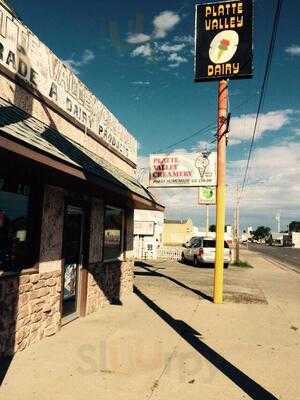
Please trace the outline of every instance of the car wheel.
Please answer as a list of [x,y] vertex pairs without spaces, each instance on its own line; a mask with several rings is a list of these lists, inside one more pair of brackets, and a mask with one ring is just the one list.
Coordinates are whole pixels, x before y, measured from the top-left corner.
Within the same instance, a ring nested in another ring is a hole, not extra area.
[[193,265],[195,266],[199,266],[199,263],[197,258],[195,255]]
[[225,263],[224,266],[225,269],[228,269],[229,265],[228,263]]

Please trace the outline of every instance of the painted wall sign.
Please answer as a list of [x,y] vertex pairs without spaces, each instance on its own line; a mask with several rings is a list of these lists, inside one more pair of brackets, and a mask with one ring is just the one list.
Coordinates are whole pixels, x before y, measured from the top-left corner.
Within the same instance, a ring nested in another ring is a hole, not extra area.
[[196,5],[195,38],[195,82],[225,79],[252,78],[252,48],[253,0],[244,0],[242,1],[226,1]]
[[207,187],[200,187],[199,190],[198,197],[198,201],[199,205],[215,205],[216,203],[216,187],[209,186]]
[[147,236],[153,236],[154,234],[154,222],[152,221],[134,221],[134,235]]
[[61,109],[81,123],[118,152],[135,163],[137,159],[137,141],[105,106],[78,78],[73,72],[22,23],[11,14],[7,9],[0,5],[0,65],[16,75],[18,79],[22,79],[38,91],[44,98],[53,102]]
[[187,153],[183,154],[179,153],[168,154],[160,154],[150,155],[150,187],[188,187],[211,186],[216,186],[216,152],[210,153]]

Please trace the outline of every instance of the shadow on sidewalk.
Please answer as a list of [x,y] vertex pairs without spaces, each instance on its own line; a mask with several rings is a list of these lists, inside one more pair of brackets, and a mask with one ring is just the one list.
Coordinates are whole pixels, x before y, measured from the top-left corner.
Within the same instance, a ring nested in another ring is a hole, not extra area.
[[156,304],[135,286],[134,287],[134,293],[150,308],[188,343],[202,356],[206,358],[206,359],[241,389],[253,399],[258,400],[278,400],[275,396],[253,380],[243,372],[228,361],[201,340],[199,339],[200,333],[196,331],[190,326],[183,321],[174,319],[173,317]]
[[187,290],[188,290],[208,301],[212,302],[213,298],[205,293],[199,290],[190,287],[181,282],[176,279],[156,271],[160,269],[160,268],[154,269],[156,270],[152,270],[148,267],[157,268],[149,264],[142,262],[135,262],[135,266],[137,266],[143,268],[143,269],[148,272],[135,272],[135,275],[152,276],[156,276],[167,279],[168,280]]
[[2,357],[0,360],[0,388],[3,382],[7,372],[13,359],[13,356],[5,356],[7,357]]

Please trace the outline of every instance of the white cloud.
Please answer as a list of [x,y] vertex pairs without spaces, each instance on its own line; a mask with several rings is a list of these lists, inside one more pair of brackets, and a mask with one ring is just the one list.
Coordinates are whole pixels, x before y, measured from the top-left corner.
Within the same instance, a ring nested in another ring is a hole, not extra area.
[[198,150],[205,151],[213,151],[211,150],[215,149],[216,145],[217,144],[213,143],[210,141],[200,140],[202,141],[199,141],[193,150],[196,151],[200,151]]
[[147,42],[151,39],[151,36],[143,33],[138,33],[134,34],[129,34],[127,40],[128,43],[133,44],[139,44]]
[[133,50],[131,54],[132,54],[133,57],[140,56],[147,58],[152,56],[152,50],[149,43],[144,45],[139,46]]
[[193,44],[194,42],[194,37],[190,35],[185,35],[179,36],[180,35],[176,36],[175,36],[173,40],[176,42],[184,43],[189,44]]
[[231,135],[229,135],[228,142],[229,145],[237,145],[241,144],[241,140],[232,138]]
[[[299,217],[300,209],[299,201],[300,195],[299,167],[300,163],[300,143],[293,142],[283,145],[276,145],[264,148],[256,148],[251,161],[246,189],[242,198],[241,209],[241,225],[251,224],[255,227],[260,224],[272,226],[276,212],[282,209],[282,220],[287,222]],[[201,209],[197,203],[197,188],[192,188],[175,189],[151,189],[160,203],[166,206],[166,217],[182,218],[191,217],[197,225],[204,225],[204,211],[200,222]],[[228,161],[227,168],[227,219],[226,223],[232,222],[234,204],[235,200],[235,183],[241,184],[247,161],[247,158],[234,161]],[[144,176],[148,178],[148,157],[143,156],[138,160],[143,169]],[[211,212],[211,220],[213,217],[213,212]]]
[[[231,144],[237,144],[241,142],[246,140],[250,140],[252,137],[255,124],[256,114],[246,114],[238,117],[231,118],[230,125],[230,132],[229,136]],[[290,122],[290,116],[293,112],[290,110],[277,110],[260,115],[257,127],[256,138],[260,137],[264,134],[269,131],[278,131]]]
[[75,75],[79,75],[80,73],[79,69],[74,65],[76,65],[76,61],[72,60],[73,59],[69,59],[67,60],[62,60],[63,64],[65,64]]
[[180,56],[176,53],[173,53],[169,55],[168,60],[168,61],[172,63],[168,65],[171,66],[169,67],[175,68],[179,66],[180,64],[185,63],[188,61],[185,57]]
[[[300,143],[295,142],[283,145],[276,145],[265,148],[258,148],[254,153],[250,165],[246,190],[243,199],[243,206],[248,207],[254,210],[261,208],[288,208],[299,208],[300,183],[299,178],[300,148]],[[233,181],[239,180],[244,172],[246,164],[246,160],[240,160],[229,163],[229,178]]]
[[294,128],[293,131],[295,134],[300,136],[300,128]]
[[[172,11],[164,11],[154,17],[153,21],[154,29],[151,35],[140,32],[134,34],[130,33],[127,38],[127,43],[139,45],[130,54],[135,57],[140,56],[146,58],[150,57],[158,61],[170,61],[173,63],[168,66],[174,68],[187,61],[187,59],[178,55],[178,52],[182,51],[185,47],[191,43],[192,37],[188,35],[184,36],[175,36],[173,44],[167,42],[160,45],[156,39],[160,39],[165,38],[170,31],[180,22],[181,18],[178,14]],[[168,54],[172,53],[173,60],[168,60]]]
[[81,63],[82,65],[86,64],[95,59],[95,55],[94,54],[91,50],[87,49],[86,49],[83,54],[82,57]]
[[175,26],[180,20],[180,16],[177,14],[171,11],[163,11],[157,16],[153,19],[154,31],[153,36],[156,38],[162,38],[166,37],[167,33],[172,30]]
[[148,81],[135,81],[130,83],[133,85],[142,86],[144,86],[150,85],[150,82]]
[[95,55],[94,54],[91,50],[87,49],[85,49],[82,55],[79,59],[80,60],[70,59],[63,60],[63,63],[69,67],[76,75],[79,75],[80,73],[80,67],[81,67],[88,64],[93,60],[95,59]]
[[160,50],[164,52],[170,53],[171,52],[177,52],[182,50],[186,45],[184,43],[180,44],[173,45],[169,45],[165,43],[160,46],[159,49]]
[[285,51],[289,54],[293,56],[300,56],[300,45],[293,45],[295,44],[292,45],[285,49]]

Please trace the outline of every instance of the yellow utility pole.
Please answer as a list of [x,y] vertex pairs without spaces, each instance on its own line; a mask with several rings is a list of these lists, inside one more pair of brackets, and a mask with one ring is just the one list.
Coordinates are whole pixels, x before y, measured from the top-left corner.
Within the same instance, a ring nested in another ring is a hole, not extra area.
[[228,81],[224,80],[220,80],[218,87],[218,114],[217,129],[218,127],[217,136],[217,182],[216,205],[216,252],[214,278],[214,304],[222,304],[223,300],[223,283],[224,261],[224,241],[225,219],[225,197],[226,175],[226,141],[228,110]]

